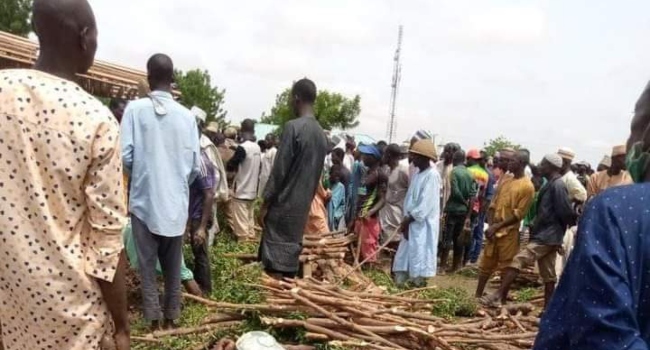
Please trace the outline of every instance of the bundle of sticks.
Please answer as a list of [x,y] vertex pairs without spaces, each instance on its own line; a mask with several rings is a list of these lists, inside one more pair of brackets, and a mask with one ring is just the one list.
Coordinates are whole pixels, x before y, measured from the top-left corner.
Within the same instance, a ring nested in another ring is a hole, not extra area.
[[[380,350],[397,349],[457,350],[465,346],[490,350],[514,350],[531,348],[538,329],[538,318],[529,315],[535,308],[529,304],[513,304],[491,312],[481,311],[477,317],[456,323],[430,315],[430,309],[438,300],[425,300],[392,295],[348,290],[312,278],[296,280],[276,280],[265,275],[258,287],[266,290],[267,298],[265,304],[232,304],[212,301],[188,295],[185,296],[213,308],[241,313],[255,311],[259,313],[263,324],[273,328],[303,328],[307,339],[324,342],[350,349],[376,349]],[[286,318],[298,312],[305,316],[299,320]]]
[[[379,288],[357,268],[351,266],[344,261],[355,251],[351,248],[353,244],[357,243],[357,236],[354,234],[349,234],[344,230],[341,231],[332,232],[310,235],[305,235],[303,239],[303,249],[299,258],[302,266],[302,277],[307,278],[314,277],[320,280],[332,282],[345,282],[348,289],[355,290],[364,290],[377,293],[384,292]],[[257,260],[256,254],[225,254],[224,257],[236,258],[244,260]]]

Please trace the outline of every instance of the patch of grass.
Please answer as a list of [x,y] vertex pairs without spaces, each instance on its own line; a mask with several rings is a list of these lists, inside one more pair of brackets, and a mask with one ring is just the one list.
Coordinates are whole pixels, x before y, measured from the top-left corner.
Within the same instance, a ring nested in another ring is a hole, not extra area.
[[527,302],[533,299],[533,298],[537,293],[537,289],[535,288],[525,288],[516,292],[516,294],[514,298],[517,302]]
[[216,239],[211,251],[212,275],[213,293],[209,296],[215,300],[234,303],[246,303],[250,304],[259,303],[264,300],[262,290],[246,284],[258,284],[262,271],[261,267],[256,263],[244,265],[240,259],[230,258],[222,256],[228,253],[254,253],[258,250],[254,243],[246,244],[238,244],[225,235],[219,235]]
[[477,304],[473,297],[468,292],[463,289],[455,287],[450,288],[432,289],[422,290],[411,297],[417,297],[421,299],[442,299],[434,304],[432,310],[432,314],[439,317],[450,319],[454,317],[470,317],[474,316],[477,310]]
[[384,288],[388,293],[392,294],[404,290],[396,286],[391,276],[384,271],[373,267],[369,267],[363,270],[363,274],[371,280],[373,281],[373,283],[379,287]]

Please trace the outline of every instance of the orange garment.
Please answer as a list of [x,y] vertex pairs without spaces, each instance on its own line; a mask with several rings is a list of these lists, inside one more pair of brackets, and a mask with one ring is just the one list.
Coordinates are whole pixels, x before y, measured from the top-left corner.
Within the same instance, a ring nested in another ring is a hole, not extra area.
[[633,182],[628,172],[626,171],[622,171],[617,175],[609,175],[607,170],[605,170],[593,175],[589,177],[587,185],[588,196],[592,197],[600,193],[610,187],[620,186],[625,185],[632,184]]
[[319,182],[316,193],[312,201],[308,220],[304,232],[306,235],[313,234],[327,233],[329,231],[327,215],[325,204],[329,195],[327,190],[323,187],[321,182]]

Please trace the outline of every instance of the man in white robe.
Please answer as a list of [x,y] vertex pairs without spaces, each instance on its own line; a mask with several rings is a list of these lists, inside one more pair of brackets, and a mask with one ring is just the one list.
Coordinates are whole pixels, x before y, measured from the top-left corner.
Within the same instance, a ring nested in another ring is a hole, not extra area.
[[393,270],[396,284],[402,285],[408,281],[417,286],[427,285],[427,278],[436,276],[437,260],[437,251],[440,217],[440,201],[438,195],[440,191],[441,180],[437,169],[431,166],[431,161],[437,158],[434,144],[431,140],[423,139],[415,143],[409,150],[413,163],[419,170],[411,179],[404,205],[404,218],[401,225],[403,236],[397,251],[393,265]]

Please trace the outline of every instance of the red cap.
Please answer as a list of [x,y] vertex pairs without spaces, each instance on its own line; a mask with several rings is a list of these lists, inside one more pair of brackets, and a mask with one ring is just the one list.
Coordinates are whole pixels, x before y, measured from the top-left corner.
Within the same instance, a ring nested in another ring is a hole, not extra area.
[[481,159],[480,151],[477,149],[470,149],[467,153],[467,158],[472,159],[477,159],[475,160]]

